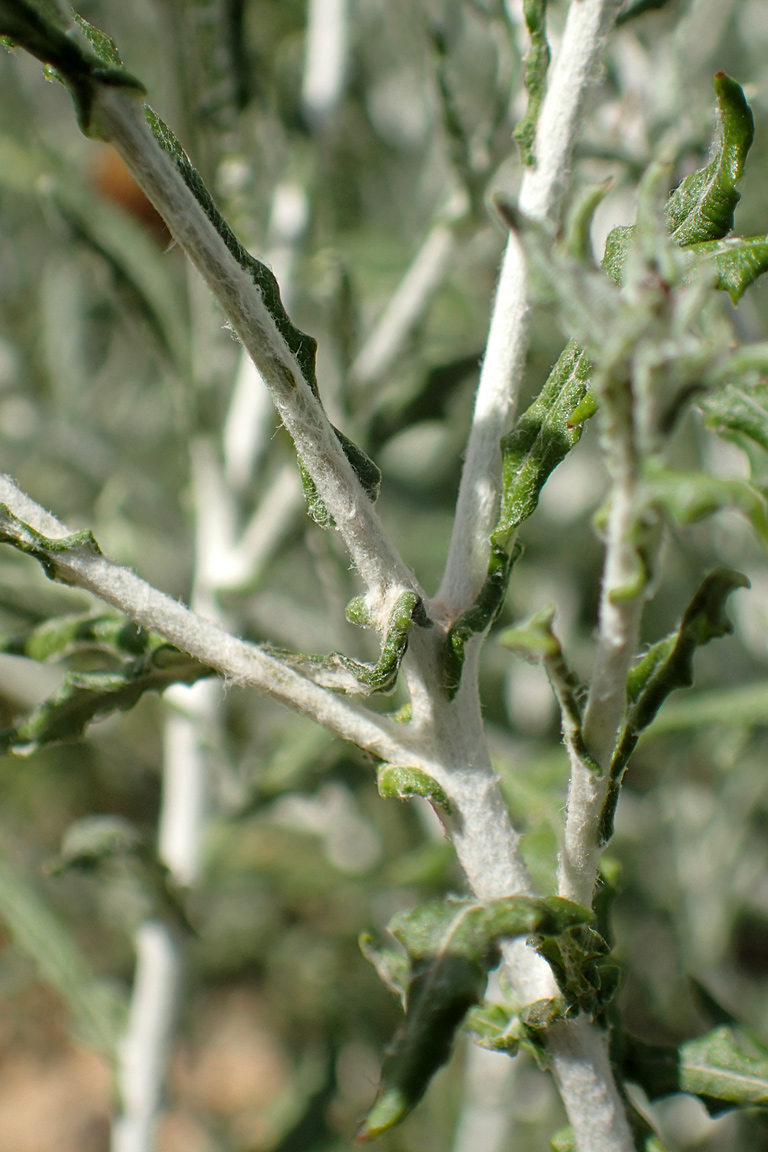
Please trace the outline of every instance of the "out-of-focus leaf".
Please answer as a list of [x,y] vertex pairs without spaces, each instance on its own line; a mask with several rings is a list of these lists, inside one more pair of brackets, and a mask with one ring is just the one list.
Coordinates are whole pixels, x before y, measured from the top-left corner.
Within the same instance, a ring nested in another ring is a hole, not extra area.
[[410,975],[410,965],[407,955],[403,950],[376,943],[370,934],[364,932],[359,938],[360,948],[364,956],[375,968],[383,983],[400,998],[405,1011]]
[[648,11],[663,9],[671,0],[633,0],[619,15],[616,22],[617,26],[623,24]]
[[0,651],[38,661],[64,658],[80,651],[97,650],[119,657],[136,656],[166,644],[162,638],[147,632],[123,616],[84,614],[48,618],[28,631],[7,637],[0,636]]
[[81,739],[88,725],[99,718],[132,708],[146,691],[161,692],[173,683],[191,683],[214,674],[210,669],[169,645],[154,649],[116,670],[105,672],[72,672],[67,674],[60,688],[21,722],[0,732],[0,748],[27,755],[48,744]]
[[707,426],[720,433],[751,441],[768,452],[768,382],[732,382],[706,396],[701,405],[705,413]]
[[35,962],[42,980],[60,995],[72,1014],[77,1027],[87,1042],[110,1054],[114,1052],[125,1005],[115,992],[97,979],[74,937],[47,905],[35,889],[20,877],[6,860],[0,858],[0,919],[16,947]]
[[93,815],[74,822],[65,832],[59,856],[49,862],[46,869],[49,874],[56,875],[71,871],[109,875],[117,870],[124,873],[127,868],[135,883],[152,907],[152,914],[164,918],[182,931],[189,931],[191,927],[179,889],[165,863],[161,861],[138,827],[121,816]]
[[735,508],[747,518],[762,541],[768,545],[768,511],[764,494],[749,482],[700,473],[679,473],[647,465],[644,486],[647,503],[665,510],[678,525],[686,526],[725,508]]
[[768,682],[763,681],[758,683],[741,685],[734,688],[690,694],[687,698],[668,703],[656,718],[644,737],[650,738],[668,733],[700,728],[710,725],[721,725],[745,728],[768,725]]
[[768,1108],[768,1050],[740,1027],[720,1026],[703,1036],[685,1042],[677,1048],[647,1044],[634,1038],[627,1038],[625,1068],[627,1078],[641,1085],[652,1100],[677,1092],[684,1092],[700,1097],[711,1112],[716,1113],[736,1107]]
[[165,256],[142,226],[125,213],[94,194],[54,157],[34,154],[10,137],[0,135],[0,184],[38,199],[43,187],[77,235],[105,260],[121,285],[127,285],[140,311],[144,315],[162,347],[182,375],[187,373],[188,343],[184,314],[177,287]]
[[768,237],[764,236],[742,238],[738,237],[710,241],[692,245],[690,249],[697,257],[696,265],[713,266],[716,273],[716,287],[728,293],[733,303],[737,303],[752,284],[768,270]]
[[725,604],[731,593],[739,588],[749,587],[749,581],[743,574],[727,568],[720,568],[707,575],[688,606],[678,630],[657,643],[630,672],[627,683],[628,715],[614,754],[610,770],[610,782],[600,821],[600,841],[605,845],[612,837],[615,814],[622,778],[642,731],[652,723],[665,699],[677,689],[689,687],[694,683],[693,659],[697,648],[731,633],[734,627],[725,612]]
[[[557,935],[574,924],[583,923],[592,915],[586,909],[555,897],[541,900],[516,896],[481,904],[470,901],[448,901],[414,909],[394,917],[389,930],[406,949],[410,965],[405,1022],[384,1062],[378,1096],[358,1135],[358,1142],[369,1141],[401,1121],[420,1100],[435,1072],[449,1058],[455,1033],[471,1006],[482,1000],[489,971],[500,962],[499,940],[532,933]],[[394,982],[391,960],[386,960],[385,980]]]

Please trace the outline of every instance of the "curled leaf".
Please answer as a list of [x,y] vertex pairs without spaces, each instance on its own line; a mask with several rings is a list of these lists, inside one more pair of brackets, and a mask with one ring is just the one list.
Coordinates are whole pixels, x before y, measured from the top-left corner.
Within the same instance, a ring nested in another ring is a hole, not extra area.
[[[401,1121],[421,1099],[434,1073],[449,1057],[456,1031],[471,1007],[482,1000],[489,971],[500,962],[499,940],[532,933],[558,934],[575,923],[584,923],[591,915],[585,908],[557,898],[510,897],[481,904],[470,901],[446,901],[411,910],[394,917],[389,930],[404,947],[410,964],[406,1002],[406,1020],[385,1059],[378,1096],[359,1133],[358,1142],[367,1142]],[[386,960],[386,979],[392,971],[392,961]]]
[[449,816],[452,812],[452,806],[443,788],[423,770],[415,767],[386,764],[379,767],[377,779],[379,793],[382,797],[402,799],[420,797],[427,799],[435,806],[440,808]]

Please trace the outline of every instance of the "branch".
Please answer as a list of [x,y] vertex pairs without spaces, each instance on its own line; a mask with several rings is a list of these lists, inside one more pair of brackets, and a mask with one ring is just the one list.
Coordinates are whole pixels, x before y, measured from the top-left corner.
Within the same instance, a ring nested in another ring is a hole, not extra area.
[[146,120],[143,105],[131,89],[94,84],[90,129],[115,146],[133,175],[202,276],[271,391],[278,413],[295,442],[296,450],[337,527],[362,578],[372,592],[380,615],[402,589],[417,590],[416,583],[385,531],[296,355],[277,323],[265,297],[275,286],[255,283],[252,270],[242,265],[185,181],[173,157],[158,144]]
[[57,580],[85,589],[110,604],[142,626],[163,636],[171,643],[239,685],[255,687],[294,710],[303,713],[342,738],[351,741],[379,758],[403,763],[404,747],[394,724],[310,682],[267,651],[235,637],[158,590],[130,571],[106,559],[91,542],[70,534],[64,525],[24,494],[8,477],[0,477],[0,499],[3,535],[5,540],[37,555]]
[[[523,254],[517,236],[510,235],[502,264],[464,466],[448,560],[438,597],[452,616],[468,607],[479,593],[488,568],[489,542],[496,520],[501,471],[500,442],[511,422],[525,366],[529,327],[529,287]],[[603,44],[621,5],[620,0],[572,0],[559,53],[549,74],[548,88],[539,114],[534,148],[536,164],[524,172],[519,199],[520,213],[539,224],[557,224],[586,91],[596,78]]]

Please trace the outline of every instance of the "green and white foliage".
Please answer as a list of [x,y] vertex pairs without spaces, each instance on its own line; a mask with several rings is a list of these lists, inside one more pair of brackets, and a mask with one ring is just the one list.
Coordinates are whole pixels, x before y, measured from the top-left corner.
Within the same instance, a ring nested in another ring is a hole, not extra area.
[[[163,1109],[184,1113],[166,1079],[176,1041],[231,983],[268,1005],[281,1085],[253,1124],[225,1111],[185,1118],[201,1148],[342,1152],[355,1139],[406,1152],[471,1149],[481,1097],[474,1060],[515,1061],[504,1099],[486,1094],[487,1150],[606,1152],[754,1152],[763,1146],[767,1100],[765,761],[768,559],[768,363],[764,181],[767,18],[756,0],[713,5],[652,0],[436,0],[323,4],[160,0],[133,8],[92,0],[77,13],[52,0],[0,0],[0,568],[1,924],[14,958],[0,954],[0,995],[20,979],[50,987],[83,1040],[107,1056],[117,1077],[112,1152],[151,1152]],[[118,196],[93,157],[110,144],[134,180]],[[327,91],[316,89],[317,37],[334,29]]]

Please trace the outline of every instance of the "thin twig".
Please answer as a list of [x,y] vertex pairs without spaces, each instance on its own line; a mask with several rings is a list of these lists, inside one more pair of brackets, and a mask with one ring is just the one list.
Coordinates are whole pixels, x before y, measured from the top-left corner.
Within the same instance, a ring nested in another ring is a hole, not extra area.
[[[523,254],[516,236],[510,234],[502,264],[463,471],[449,555],[438,598],[451,616],[470,606],[484,581],[488,565],[489,541],[497,515],[501,468],[500,442],[511,421],[524,371],[529,329],[529,287]],[[547,89],[538,120],[535,143],[536,165],[524,172],[519,199],[520,212],[533,221],[554,225],[558,220],[586,90],[599,74],[599,59],[607,35],[621,5],[621,0],[572,0],[559,52],[550,70]]]

